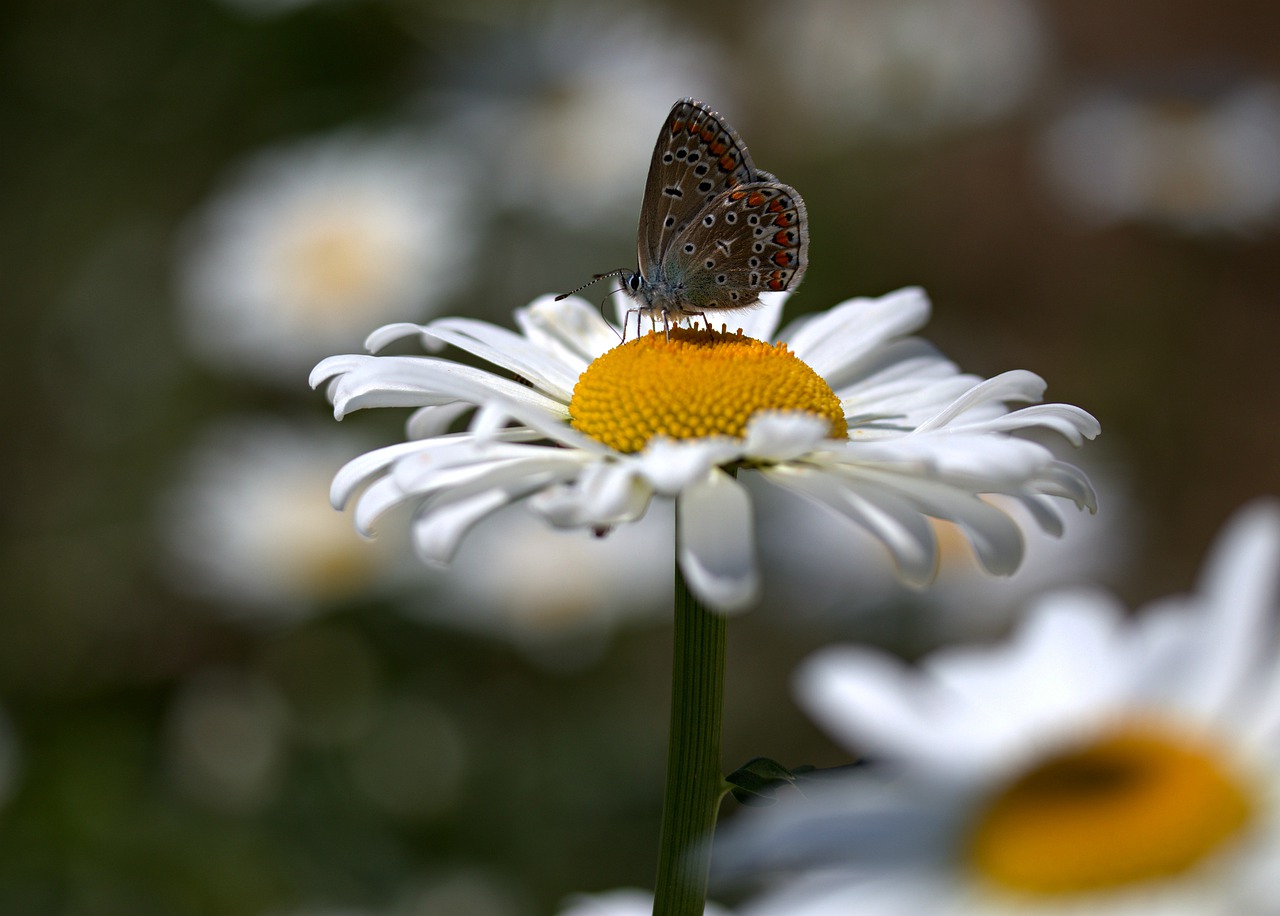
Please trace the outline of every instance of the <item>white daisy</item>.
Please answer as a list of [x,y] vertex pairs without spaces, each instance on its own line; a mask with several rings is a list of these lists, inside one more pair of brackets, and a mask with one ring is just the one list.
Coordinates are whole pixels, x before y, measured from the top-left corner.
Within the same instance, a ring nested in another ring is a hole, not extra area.
[[426,317],[467,277],[475,230],[468,217],[466,173],[453,156],[427,138],[408,133],[379,137],[351,131],[262,152],[240,167],[194,220],[183,238],[179,282],[187,335],[194,352],[220,368],[251,373],[292,386],[321,355],[357,345],[366,328],[398,316]]
[[290,622],[374,589],[400,557],[393,539],[372,549],[324,504],[323,496],[335,470],[360,450],[359,444],[325,429],[317,430],[261,417],[224,421],[206,432],[193,446],[163,500],[159,516],[159,536],[168,550],[163,571],[178,589],[212,601],[212,606],[234,618],[267,622]]
[[1260,503],[1241,513],[1223,534],[1195,593],[1158,602],[1135,616],[1099,592],[1059,593],[1037,605],[1008,645],[950,649],[928,657],[917,670],[863,647],[823,650],[799,671],[800,701],[840,742],[891,769],[890,778],[873,765],[741,822],[719,847],[729,860],[756,873],[767,863],[806,873],[744,909],[753,916],[834,914],[1171,913],[1280,913],[1280,599],[1280,503]]
[[[804,0],[798,3],[765,5],[754,19],[761,52],[775,63],[762,71],[770,81],[760,91],[776,90],[778,82],[789,88],[785,103],[821,124],[824,137],[841,130],[849,136],[911,137],[995,121],[1016,111],[1029,97],[1046,64],[1048,39],[1041,18],[1027,0]],[[776,43],[780,34],[803,53],[777,53]]]
[[1079,103],[1052,123],[1040,142],[1040,160],[1051,189],[1067,211],[1093,223],[1136,220],[1162,224],[1186,232],[1249,230],[1273,222],[1280,214],[1280,172],[1274,165],[1280,158],[1280,87],[1266,83],[1239,86],[1227,92],[1210,95],[1183,93],[1103,93]]
[[[1053,496],[1092,506],[1093,492],[1084,476],[1045,447],[1011,433],[1050,428],[1076,443],[1099,432],[1096,420],[1076,407],[1052,404],[1009,410],[1007,401],[1038,401],[1045,383],[1029,371],[1012,371],[988,380],[963,374],[922,340],[903,336],[925,323],[930,305],[921,290],[908,289],[877,299],[854,299],[792,325],[770,346],[782,299],[737,318],[748,335],[685,329],[649,334],[618,346],[618,333],[586,300],[543,298],[516,313],[521,335],[480,321],[455,318],[385,327],[369,337],[371,350],[416,333],[428,346],[454,345],[517,376],[518,380],[442,358],[346,355],[324,360],[312,374],[313,386],[326,381],[337,417],[364,407],[414,406],[409,441],[375,451],[348,464],[333,481],[332,502],[342,507],[357,494],[356,523],[365,532],[384,511],[401,503],[417,505],[412,535],[421,557],[446,563],[471,525],[503,506],[528,497],[532,508],[556,526],[605,531],[641,517],[655,497],[676,499],[678,563],[694,594],[723,611],[745,607],[757,593],[750,499],[731,472],[754,472],[778,487],[824,504],[873,532],[890,551],[907,581],[926,582],[934,572],[936,544],[927,516],[947,518],[961,528],[989,572],[1008,575],[1022,558],[1022,537],[1014,521],[979,496],[998,492],[1018,499],[1046,529],[1060,528]],[[448,424],[470,406],[479,408],[467,432],[447,433]]]

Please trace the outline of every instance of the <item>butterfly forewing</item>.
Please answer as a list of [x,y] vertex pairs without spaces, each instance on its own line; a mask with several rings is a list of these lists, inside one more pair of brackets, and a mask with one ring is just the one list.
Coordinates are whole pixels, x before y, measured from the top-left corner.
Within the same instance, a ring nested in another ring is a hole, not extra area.
[[642,204],[637,242],[640,273],[648,275],[652,265],[661,261],[677,238],[689,228],[711,202],[723,192],[756,179],[757,173],[744,144],[734,129],[725,123],[716,112],[694,99],[683,99],[673,106],[659,135],[651,162]]

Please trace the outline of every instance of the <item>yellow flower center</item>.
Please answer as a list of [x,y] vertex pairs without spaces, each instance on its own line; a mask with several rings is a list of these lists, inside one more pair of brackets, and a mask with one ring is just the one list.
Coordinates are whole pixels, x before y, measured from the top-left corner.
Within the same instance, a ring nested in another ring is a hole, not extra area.
[[831,438],[846,438],[847,428],[839,399],[825,381],[781,343],[773,345],[743,335],[700,329],[672,328],[669,335],[654,332],[615,347],[592,362],[576,383],[569,407],[573,427],[621,452],[640,452],[653,437],[684,439],[720,435],[743,438],[749,419],[760,410],[803,411],[829,420]]
[[1254,814],[1254,795],[1222,759],[1221,750],[1182,732],[1145,725],[1112,731],[1089,744],[1067,750],[1039,763],[996,795],[981,812],[971,837],[970,862],[979,874],[1007,889],[1038,894],[1061,894],[1104,890],[1179,874],[1212,855],[1244,828]]
[[379,272],[383,266],[370,238],[355,227],[338,223],[308,227],[308,231],[300,232],[291,252],[290,275],[300,296],[318,310],[347,308],[351,301],[366,298],[378,289]]

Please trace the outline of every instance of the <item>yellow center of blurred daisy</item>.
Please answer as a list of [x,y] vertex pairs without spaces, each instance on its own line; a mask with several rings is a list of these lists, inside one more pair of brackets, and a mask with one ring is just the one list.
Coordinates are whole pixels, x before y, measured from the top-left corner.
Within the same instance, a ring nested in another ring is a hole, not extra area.
[[569,407],[573,427],[621,452],[640,452],[653,437],[684,439],[723,435],[742,439],[751,416],[762,410],[807,412],[829,420],[831,438],[846,438],[847,428],[839,400],[826,381],[782,344],[772,345],[746,336],[702,329],[672,328],[669,336],[654,332],[615,347],[592,362],[576,383]]
[[1065,751],[1036,765],[997,794],[981,812],[971,838],[970,862],[979,874],[1007,889],[1038,894],[1062,894],[1105,890],[1182,873],[1216,852],[1251,820],[1255,796],[1221,758],[1220,750],[1181,732],[1145,725],[1111,732],[1089,744]]

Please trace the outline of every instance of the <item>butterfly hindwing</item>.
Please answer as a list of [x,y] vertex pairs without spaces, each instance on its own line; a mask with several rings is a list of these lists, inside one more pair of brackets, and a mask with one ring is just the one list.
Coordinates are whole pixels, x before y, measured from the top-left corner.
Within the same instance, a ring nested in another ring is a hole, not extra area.
[[666,253],[662,270],[652,275],[657,284],[679,288],[682,306],[668,311],[686,313],[746,307],[757,302],[761,292],[785,290],[799,284],[807,265],[808,232],[805,205],[796,191],[765,173],[767,180],[743,183],[715,196],[673,240]]

